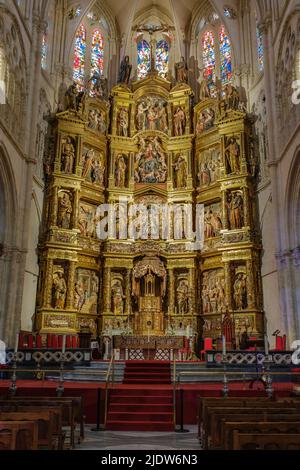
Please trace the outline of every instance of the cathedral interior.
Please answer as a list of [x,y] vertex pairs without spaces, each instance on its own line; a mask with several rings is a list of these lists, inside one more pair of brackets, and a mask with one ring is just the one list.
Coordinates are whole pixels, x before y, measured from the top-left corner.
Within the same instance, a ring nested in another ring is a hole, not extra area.
[[[104,452],[86,453],[80,462],[80,452],[60,452],[50,457],[59,464],[87,466],[89,457],[92,464],[155,467],[165,463],[180,465],[201,463],[199,450],[300,450],[300,4],[300,0],[0,0],[0,450],[91,450]],[[130,461],[130,450],[147,450],[147,465],[139,454]],[[219,456],[219,469],[224,467],[224,453],[210,452],[210,463]],[[241,465],[256,465],[258,460],[242,453]],[[29,459],[16,452],[22,466]],[[0,453],[1,462],[8,462],[8,453]]]
[[[235,347],[239,348],[243,332],[261,339],[267,334],[271,345],[273,332],[277,330],[286,335],[288,344],[300,337],[300,278],[299,274],[300,212],[299,124],[300,120],[300,4],[298,0],[232,0],[228,2],[209,0],[111,0],[3,0],[0,6],[0,338],[12,347],[18,332],[77,335],[82,331],[89,331],[93,339],[106,336],[120,338],[152,337],[174,341],[183,336],[222,339],[222,326],[229,316],[234,325]],[[104,238],[102,231],[105,206],[109,208],[111,227]],[[194,244],[193,234],[199,221],[201,227],[200,239]],[[188,219],[192,230],[179,233]]]

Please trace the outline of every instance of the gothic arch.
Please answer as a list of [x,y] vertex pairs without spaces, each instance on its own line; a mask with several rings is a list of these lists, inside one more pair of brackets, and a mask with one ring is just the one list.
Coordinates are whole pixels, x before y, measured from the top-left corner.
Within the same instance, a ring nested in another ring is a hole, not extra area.
[[17,200],[17,194],[15,180],[9,157],[9,156],[4,146],[0,141],[0,241],[4,246],[15,246],[17,242],[16,237],[16,217],[18,209]]
[[290,169],[287,187],[285,205],[286,221],[286,225],[288,237],[289,249],[294,250],[300,246],[300,167],[299,163],[300,157],[300,146],[298,146],[293,159]]

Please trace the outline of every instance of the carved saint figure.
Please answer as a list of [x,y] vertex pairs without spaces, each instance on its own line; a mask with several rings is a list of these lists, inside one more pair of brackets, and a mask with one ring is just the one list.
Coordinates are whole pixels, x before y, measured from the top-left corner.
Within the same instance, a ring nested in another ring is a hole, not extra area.
[[54,308],[57,309],[64,309],[65,305],[65,301],[66,297],[67,287],[63,272],[59,271],[55,273],[53,281],[53,288]]
[[58,210],[57,223],[58,227],[65,228],[63,229],[68,229],[70,228],[72,209],[72,201],[71,203],[70,197],[67,193],[63,193],[63,195],[59,197],[58,204]]
[[181,83],[183,82],[186,83],[188,78],[188,71],[186,63],[183,56],[181,59],[179,62],[175,63],[175,74],[176,82]]
[[185,158],[182,154],[178,154],[177,158],[173,166],[174,166],[175,178],[175,185],[177,189],[179,189],[186,188],[187,184],[187,163]]
[[129,83],[132,67],[132,66],[129,62],[129,57],[127,54],[122,61],[120,67],[119,79],[118,82],[127,84]]
[[189,305],[189,294],[188,281],[185,279],[181,279],[177,287],[176,292],[178,309],[178,313],[182,315],[186,314],[188,313]]
[[237,174],[240,173],[240,147],[238,143],[236,138],[232,137],[231,137],[225,148],[225,150],[226,170],[228,174],[233,173]]
[[238,310],[243,310],[248,307],[247,306],[247,290],[246,275],[242,273],[238,273],[235,279],[233,288],[234,292],[234,298],[235,308]]
[[226,110],[232,109],[233,110],[238,110],[239,108],[240,98],[238,90],[230,83],[225,86],[224,92],[225,90],[225,97],[224,102],[225,100],[225,106]]
[[174,129],[174,135],[176,136],[180,136],[184,135],[185,131],[186,123],[186,117],[185,112],[182,106],[178,106],[175,110],[173,117]]
[[208,85],[208,81],[204,72],[201,80],[199,84],[199,97],[200,101],[204,100],[211,97],[211,95],[210,90]]
[[124,302],[123,302],[125,297],[123,291],[121,280],[115,280],[113,283],[111,290],[113,309],[113,313],[116,314],[123,314],[124,306]]
[[79,280],[75,283],[74,294],[74,306],[77,310],[81,310],[82,306],[84,305],[85,299],[85,294],[82,282],[83,281]]
[[163,99],[158,96],[151,95],[144,98],[139,102],[137,106],[136,117],[136,122],[137,130],[158,130],[168,134],[168,116],[167,112],[166,103]]
[[199,135],[208,130],[214,126],[215,114],[214,110],[211,108],[207,108],[199,112],[199,113],[196,125],[196,131],[197,135]]
[[124,108],[121,108],[118,115],[118,135],[120,136],[127,137],[128,135],[128,128],[129,122],[128,109]]
[[127,167],[126,160],[123,154],[119,154],[116,159],[115,176],[115,186],[119,188],[123,188],[125,187],[126,179],[126,173]]
[[205,238],[211,238],[219,236],[220,232],[220,231],[223,227],[220,211],[217,205],[211,205],[213,206],[209,206],[204,215],[204,232]]
[[77,110],[77,106],[78,90],[77,85],[74,81],[72,85],[70,85],[65,94],[66,108],[66,110],[70,110],[75,111]]
[[229,193],[227,203],[229,210],[229,223],[230,229],[239,229],[243,227],[244,225],[244,205],[242,195],[238,192],[231,193]]
[[164,183],[166,180],[167,172],[166,155],[163,149],[158,137],[151,137],[146,140],[140,137],[140,147],[139,151],[136,155],[135,160],[135,182],[140,183]]
[[92,182],[96,185],[103,187],[104,185],[104,181],[105,167],[103,161],[103,160],[100,155],[100,157],[96,158],[94,158],[92,162],[91,177]]
[[212,270],[203,273],[202,293],[203,313],[213,313],[222,312],[225,307],[225,281],[223,273],[219,270]]
[[75,159],[75,148],[70,137],[67,137],[65,141],[62,146],[62,159],[61,157],[62,163],[62,171],[66,173],[67,174],[72,174],[73,172],[74,165]]

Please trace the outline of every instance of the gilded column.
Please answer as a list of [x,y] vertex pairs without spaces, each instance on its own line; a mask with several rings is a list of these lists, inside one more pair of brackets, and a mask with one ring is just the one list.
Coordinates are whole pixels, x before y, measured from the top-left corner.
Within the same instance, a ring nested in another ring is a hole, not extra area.
[[44,296],[43,303],[47,309],[52,307],[52,294],[53,274],[53,261],[52,259],[48,259],[46,263],[45,287],[44,292]]
[[168,291],[169,303],[170,314],[174,314],[175,310],[175,297],[174,292],[175,294],[174,283],[174,272],[173,268],[169,268],[168,270],[169,280],[169,287]]
[[73,204],[73,214],[72,219],[73,221],[72,228],[77,228],[78,216],[79,197],[79,193],[78,191],[74,191],[73,196],[74,201]]
[[246,227],[250,226],[251,222],[251,220],[250,216],[251,212],[249,204],[250,203],[249,198],[249,191],[247,187],[244,187],[243,190],[244,211],[244,226]]
[[128,314],[128,316],[131,312],[131,299],[130,295],[131,291],[131,269],[127,269],[126,274],[126,290],[125,309],[125,314]]
[[195,270],[194,268],[190,268],[189,271],[189,279],[190,287],[189,285],[190,297],[190,314],[194,314],[195,310]]
[[111,313],[111,292],[110,294],[111,288],[111,268],[109,267],[105,267],[104,270],[104,312],[107,313]]
[[233,310],[232,299],[232,282],[231,269],[230,262],[225,262],[224,266],[225,284],[225,303],[229,310]]
[[51,213],[50,217],[51,221],[51,225],[55,226],[57,225],[57,221],[58,203],[58,187],[56,186],[55,185],[52,191],[52,198]]
[[67,309],[73,309],[74,307],[74,294],[75,278],[76,262],[70,260],[69,264],[68,283],[67,289],[66,306]]
[[223,225],[224,229],[228,229],[228,218],[227,201],[227,194],[225,190],[222,193],[222,209]]
[[248,309],[252,309],[256,307],[255,302],[255,289],[254,285],[253,266],[252,261],[251,259],[246,261],[247,279],[247,293]]

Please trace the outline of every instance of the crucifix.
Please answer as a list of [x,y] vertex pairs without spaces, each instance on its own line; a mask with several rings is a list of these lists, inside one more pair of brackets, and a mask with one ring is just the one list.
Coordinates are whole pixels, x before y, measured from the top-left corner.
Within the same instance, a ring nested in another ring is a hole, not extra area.
[[144,24],[142,25],[133,27],[133,31],[140,32],[146,32],[149,34],[150,38],[150,59],[151,57],[150,64],[150,69],[149,73],[154,73],[156,72],[155,63],[155,50],[156,42],[153,36],[153,34],[157,32],[161,32],[170,33],[170,31],[175,29],[175,28],[165,24],[158,25],[148,24]]

